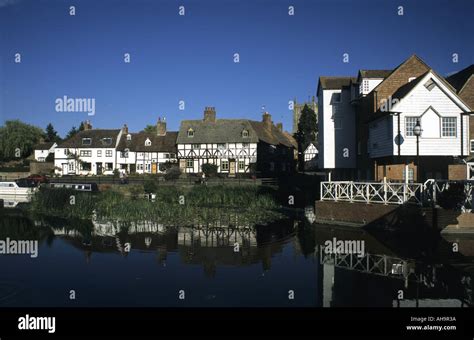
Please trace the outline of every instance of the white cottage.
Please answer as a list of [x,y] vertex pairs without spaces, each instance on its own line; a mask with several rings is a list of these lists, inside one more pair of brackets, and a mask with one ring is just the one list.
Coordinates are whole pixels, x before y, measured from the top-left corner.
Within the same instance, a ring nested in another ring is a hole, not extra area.
[[48,156],[50,155],[54,155],[54,151],[57,146],[57,143],[53,142],[43,142],[36,145],[35,144],[34,151],[34,157],[36,161],[41,162],[45,162]]
[[116,148],[122,134],[122,129],[93,129],[89,122],[84,123],[84,130],[79,132],[72,137],[60,143],[55,150],[55,173],[62,175],[93,175],[112,174],[116,167]]

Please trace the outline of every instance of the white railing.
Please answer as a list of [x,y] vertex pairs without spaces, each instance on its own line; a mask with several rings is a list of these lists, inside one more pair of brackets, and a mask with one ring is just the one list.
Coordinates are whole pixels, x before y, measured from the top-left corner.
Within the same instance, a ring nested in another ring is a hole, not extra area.
[[405,183],[377,182],[364,182],[342,181],[331,181],[327,182],[321,182],[320,186],[321,200],[336,201],[361,202],[366,203],[396,204],[413,203],[421,205],[423,201],[422,197],[424,187],[422,183]]

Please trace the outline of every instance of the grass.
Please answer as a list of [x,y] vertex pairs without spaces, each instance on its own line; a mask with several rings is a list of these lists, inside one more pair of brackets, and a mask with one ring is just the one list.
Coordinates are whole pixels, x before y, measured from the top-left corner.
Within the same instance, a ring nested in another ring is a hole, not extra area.
[[[270,189],[262,187],[218,186],[209,187],[205,186],[195,186],[187,189],[170,186],[163,186],[156,189],[156,198],[154,202],[145,199],[138,195],[132,196],[120,191],[110,190],[93,195],[65,189],[58,189],[42,188],[36,195],[31,205],[32,211],[59,217],[89,219],[95,214],[96,218],[100,220],[114,220],[124,222],[151,221],[175,226],[192,225],[214,225],[223,224],[239,226],[244,225],[265,224],[282,217],[277,211],[279,207],[274,198],[274,192]],[[75,204],[71,204],[71,197],[75,198]]]

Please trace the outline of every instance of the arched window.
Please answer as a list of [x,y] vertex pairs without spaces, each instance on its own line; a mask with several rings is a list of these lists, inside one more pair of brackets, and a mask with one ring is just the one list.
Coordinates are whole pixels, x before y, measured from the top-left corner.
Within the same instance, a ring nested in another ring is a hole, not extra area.
[[145,146],[151,146],[152,143],[151,142],[149,138],[147,138],[145,142]]
[[242,137],[244,138],[248,138],[249,136],[249,131],[245,129],[242,131]]
[[191,128],[189,128],[187,132],[187,136],[190,137],[194,137],[194,130]]

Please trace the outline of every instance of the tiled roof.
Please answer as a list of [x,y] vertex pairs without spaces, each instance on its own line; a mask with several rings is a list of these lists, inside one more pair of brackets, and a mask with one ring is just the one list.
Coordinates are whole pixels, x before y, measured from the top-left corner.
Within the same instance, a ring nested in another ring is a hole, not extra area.
[[352,77],[328,77],[324,76],[319,78],[319,82],[318,89],[320,85],[323,89],[340,89],[344,86],[349,86],[352,82],[356,82],[358,78]]
[[[163,136],[159,136],[155,133],[139,132],[141,133],[130,133],[131,140],[127,140],[127,134],[122,134],[117,150],[122,151],[129,148],[129,151],[142,152],[169,152],[176,153],[176,143],[178,132],[169,131]],[[151,145],[145,145],[146,139],[150,139]]]
[[[60,143],[58,147],[63,148],[115,148],[117,139],[120,129],[93,129],[81,131],[72,137]],[[82,138],[91,138],[91,145],[82,145]],[[105,138],[111,138],[111,143],[109,144],[104,141]]]
[[52,142],[43,142],[45,143],[40,143],[35,145],[33,149],[36,150],[48,150],[56,143]]
[[[295,145],[294,139],[288,134],[279,130],[276,126],[272,125],[271,129],[267,129],[263,122],[254,121],[243,119],[216,119],[215,123],[202,120],[186,120],[182,121],[178,135],[177,144],[200,143],[257,143],[260,141],[270,144],[275,145],[281,144],[290,147]],[[194,137],[188,137],[188,132],[191,128],[194,133]],[[248,137],[244,137],[242,133],[244,130],[248,131]]]
[[360,76],[363,78],[379,78],[377,79],[383,78],[383,79],[387,77],[393,70],[360,70]]
[[464,69],[446,78],[447,81],[459,92],[463,87],[467,81],[474,73],[474,64],[472,64]]

